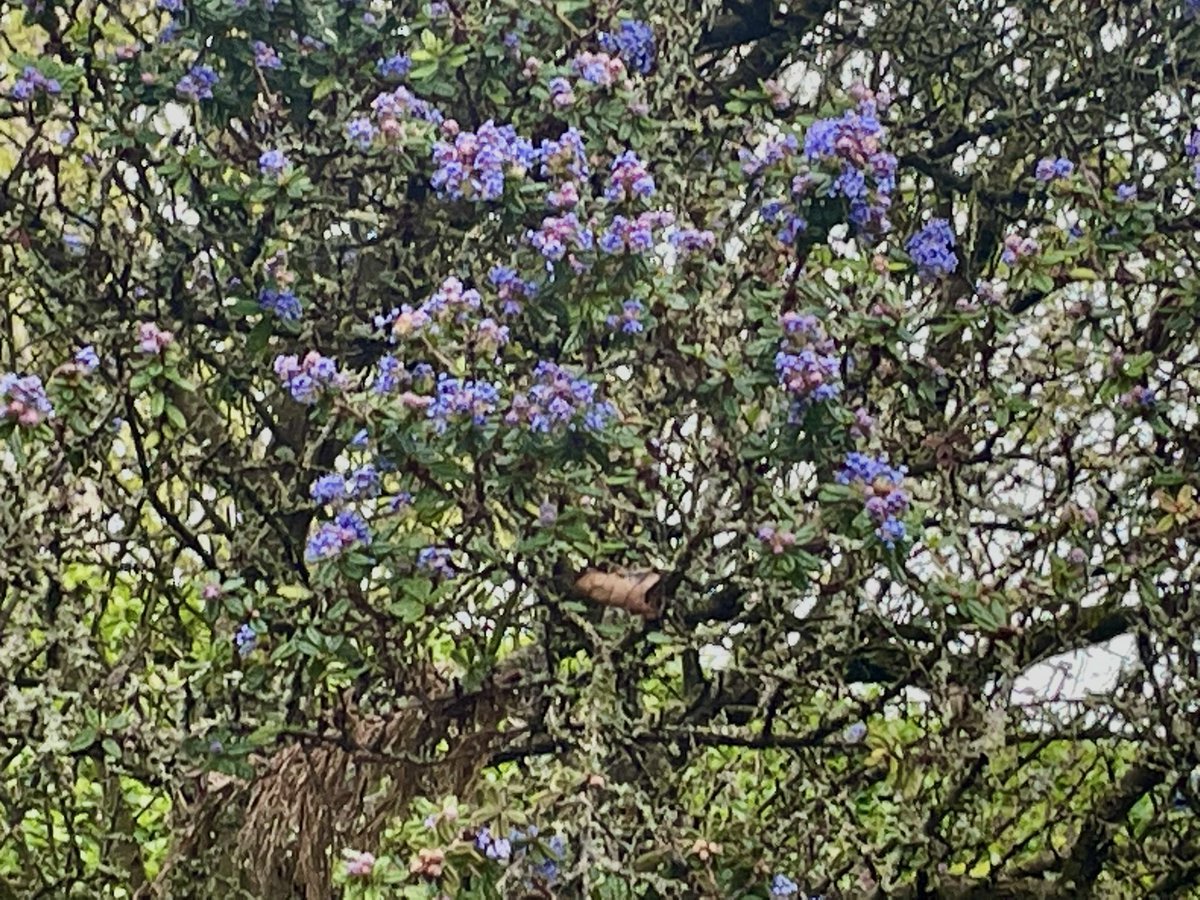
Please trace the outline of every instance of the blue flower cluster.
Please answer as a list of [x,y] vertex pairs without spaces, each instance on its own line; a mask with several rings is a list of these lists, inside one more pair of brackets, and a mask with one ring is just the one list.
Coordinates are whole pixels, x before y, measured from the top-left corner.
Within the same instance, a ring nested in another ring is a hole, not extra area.
[[13,373],[0,374],[0,411],[5,419],[12,421],[21,426],[33,427],[55,414],[40,377],[33,375],[19,376]]
[[509,317],[519,315],[523,308],[523,302],[533,296],[538,288],[534,282],[521,279],[514,268],[503,266],[493,266],[489,273],[489,281],[496,287],[501,305],[502,314]]
[[344,509],[337,513],[333,520],[321,524],[308,540],[305,553],[306,559],[311,562],[331,559],[356,546],[364,546],[370,543],[371,535],[368,525],[361,515],[352,510]]
[[1046,183],[1059,179],[1064,179],[1070,177],[1074,170],[1074,164],[1066,158],[1058,158],[1049,157],[1038,160],[1035,169],[1035,176],[1038,181]]
[[427,416],[432,421],[437,432],[442,434],[452,422],[469,420],[477,426],[485,424],[489,416],[496,411],[500,402],[500,395],[497,387],[487,382],[454,378],[443,373],[438,376],[433,401],[427,406]]
[[580,221],[575,213],[567,213],[561,216],[545,216],[539,229],[527,231],[527,240],[550,262],[562,260],[569,250],[588,251],[594,246],[594,237],[592,231]]
[[433,159],[437,167],[430,181],[440,194],[455,199],[479,199],[487,201],[499,199],[503,195],[506,175],[523,175],[534,163],[537,155],[530,141],[518,135],[511,125],[498,126],[489,119],[475,132],[460,132],[452,142],[436,141],[433,150]]
[[364,150],[371,145],[377,133],[375,125],[366,117],[358,117],[347,123],[347,138]]
[[799,892],[799,885],[784,874],[776,874],[771,882],[770,891],[771,898],[785,897],[789,897]]
[[580,423],[588,430],[602,430],[617,414],[609,402],[597,400],[598,389],[596,385],[582,378],[577,378],[555,363],[541,360],[533,371],[534,384],[526,392],[515,395],[510,409],[504,418],[507,424],[526,424],[534,433],[549,433],[562,430],[575,430]]
[[192,66],[186,74],[180,78],[175,87],[177,95],[183,99],[195,102],[213,98],[213,89],[219,81],[219,77],[212,67],[204,64],[197,64]]
[[376,71],[382,77],[398,81],[406,77],[411,69],[411,58],[406,54],[395,54],[389,57],[377,60]]
[[339,373],[334,359],[322,356],[318,351],[311,351],[301,360],[295,355],[277,357],[274,363],[274,371],[285,387],[296,401],[306,404],[313,404],[318,400],[323,392],[342,388],[345,383],[344,377]]
[[636,334],[644,331],[644,325],[641,318],[645,310],[644,306],[638,299],[630,298],[623,303],[621,315],[609,315],[606,320],[608,327],[618,330],[626,334]]
[[654,65],[657,50],[654,32],[647,23],[639,20],[624,20],[615,33],[601,32],[598,37],[601,48],[610,54],[617,54],[631,70],[644,74],[649,73]]
[[618,202],[636,197],[643,199],[648,199],[655,194],[655,182],[644,164],[632,150],[626,150],[612,162],[609,182],[605,190],[605,197],[611,201]]
[[322,505],[339,506],[352,501],[377,497],[381,488],[379,471],[374,464],[366,463],[344,476],[338,473],[330,473],[319,477],[310,485],[310,494],[314,501]]
[[441,111],[427,101],[417,97],[406,87],[400,86],[390,92],[379,93],[372,102],[372,109],[380,129],[388,137],[396,136],[401,132],[400,122],[405,119],[413,119],[438,124],[443,123],[444,117]]
[[1004,239],[1001,260],[1008,265],[1013,265],[1023,259],[1036,255],[1040,250],[1040,244],[1035,238],[1016,234],[1010,234]]
[[571,61],[571,66],[573,70],[583,81],[601,88],[608,88],[614,86],[618,80],[626,75],[626,68],[624,62],[618,57],[605,53],[595,53],[584,51],[576,55]]
[[590,172],[582,136],[578,130],[573,127],[565,131],[557,140],[543,139],[537,155],[541,164],[540,172],[543,177],[581,179],[588,177]]
[[884,458],[872,457],[862,453],[852,452],[847,455],[843,468],[837,477],[838,483],[860,487],[864,494],[864,508],[872,522],[877,525],[876,534],[890,548],[905,537],[906,531],[901,518],[909,508],[910,498],[907,492],[901,487],[906,471],[904,467],[891,467]]
[[430,573],[437,578],[448,579],[454,578],[457,573],[451,561],[451,549],[444,547],[431,547],[420,549],[417,558],[417,567]]
[[954,250],[955,237],[949,221],[939,218],[933,218],[909,238],[905,245],[906,250],[916,265],[920,279],[930,281],[948,275],[957,269],[958,259]]
[[682,255],[688,255],[694,253],[712,250],[716,245],[716,235],[711,231],[692,228],[676,228],[671,231],[668,237],[670,244]]
[[93,346],[87,345],[78,350],[73,357],[73,361],[78,370],[84,374],[91,374],[99,368],[101,362],[99,357]]
[[261,174],[270,177],[278,177],[283,174],[290,164],[289,158],[280,150],[276,149],[268,149],[260,154],[258,164]]
[[11,98],[15,100],[30,100],[39,92],[50,95],[58,94],[61,90],[61,84],[55,79],[48,78],[33,66],[26,66],[22,71],[21,75],[16,79],[10,92]]
[[301,319],[303,312],[301,302],[292,291],[286,289],[280,290],[265,288],[260,292],[258,301],[261,308],[265,311],[272,313],[280,319],[287,322],[296,322]]
[[557,878],[566,855],[566,841],[558,834],[545,839],[541,838],[537,825],[531,825],[526,830],[512,829],[506,837],[495,836],[487,826],[481,827],[476,833],[474,845],[488,859],[504,864],[521,862],[526,859],[535,860],[532,869],[535,876],[547,884],[554,882]]
[[244,658],[251,654],[257,645],[258,636],[253,627],[248,624],[242,624],[237,630],[234,635],[233,640],[235,647],[239,655]]
[[613,255],[625,253],[643,254],[653,249],[655,242],[654,230],[668,227],[674,223],[674,215],[666,211],[647,211],[634,218],[628,218],[623,215],[616,215],[610,224],[601,235],[597,243],[602,252]]
[[254,56],[255,65],[261,69],[265,69],[276,70],[282,68],[282,61],[277,51],[271,46],[260,40],[255,40],[252,44],[252,48]]
[[[842,116],[816,121],[805,134],[804,155],[811,162],[841,162],[841,172],[830,189],[830,195],[844,197],[849,203],[849,220],[861,230],[879,233],[886,232],[890,227],[887,217],[896,183],[897,158],[882,149],[886,135],[877,115],[877,108],[874,100],[864,99],[854,110],[847,110]],[[801,194],[807,182],[801,181],[793,185],[793,192]]]
[[780,321],[784,334],[774,362],[780,386],[792,396],[795,404],[794,412],[802,411],[810,403],[827,401],[839,394],[840,361],[835,352],[835,347],[818,318],[812,315],[789,312],[782,315]]

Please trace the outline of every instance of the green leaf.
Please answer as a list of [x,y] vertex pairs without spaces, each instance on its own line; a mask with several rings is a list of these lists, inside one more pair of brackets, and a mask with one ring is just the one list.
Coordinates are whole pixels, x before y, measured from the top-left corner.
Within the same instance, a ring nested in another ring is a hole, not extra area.
[[90,727],[83,730],[68,746],[68,751],[74,753],[85,749],[93,745],[97,739],[97,728]]

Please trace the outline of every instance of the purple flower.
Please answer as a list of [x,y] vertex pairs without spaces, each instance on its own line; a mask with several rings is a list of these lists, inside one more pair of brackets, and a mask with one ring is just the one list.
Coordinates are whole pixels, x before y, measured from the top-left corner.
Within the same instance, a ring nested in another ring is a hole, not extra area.
[[85,374],[90,374],[100,367],[100,359],[92,345],[86,345],[78,350],[74,355],[73,360],[78,369]]
[[955,237],[948,221],[940,218],[933,218],[923,228],[910,237],[905,246],[906,250],[917,266],[918,273],[922,280],[933,280],[956,271],[959,262],[954,251]]
[[475,132],[459,132],[452,143],[438,140],[433,149],[433,159],[437,167],[430,181],[440,195],[455,199],[479,199],[487,201],[499,199],[502,195],[507,177],[521,177],[533,163],[536,155],[533,146],[527,139],[520,137],[510,125],[498,126],[489,119]]
[[606,53],[593,53],[584,51],[578,54],[571,60],[572,69],[585,81],[594,85],[607,88],[612,86],[626,74],[625,64],[620,58],[612,56]]
[[455,577],[456,571],[451,562],[451,552],[449,548],[441,547],[426,547],[419,551],[417,559],[418,568],[429,572],[436,577],[449,579]]
[[306,560],[317,561],[334,558],[354,546],[369,544],[371,539],[370,531],[365,521],[359,514],[351,510],[341,510],[331,522],[322,523],[310,538],[306,546]]
[[613,329],[618,329],[622,332],[628,334],[641,333],[644,329],[641,317],[645,310],[643,305],[638,299],[630,298],[623,303],[621,315],[611,315],[607,317],[607,325]]
[[601,48],[607,52],[618,54],[631,70],[644,74],[650,72],[654,65],[656,54],[656,44],[653,30],[646,22],[638,20],[626,20],[621,22],[616,34],[605,32],[600,33],[598,37]]
[[148,355],[159,355],[175,340],[172,332],[161,329],[154,323],[150,322],[139,323],[138,332],[138,350],[142,353]]
[[377,60],[376,71],[380,76],[393,80],[401,80],[406,77],[411,69],[411,58],[406,54],[398,53],[390,57]]
[[617,157],[612,164],[609,182],[604,196],[611,201],[617,202],[636,197],[647,199],[655,194],[655,182],[643,163],[630,149]]
[[1118,201],[1122,203],[1128,203],[1137,199],[1137,187],[1129,183],[1122,183],[1117,186],[1116,192]]
[[517,274],[516,270],[505,266],[493,266],[489,272],[489,280],[497,289],[503,315],[508,316],[514,316],[519,315],[522,309],[522,301],[533,296],[538,287],[532,282],[521,279]]
[[574,180],[588,178],[590,171],[582,136],[578,130],[573,127],[562,133],[557,140],[543,139],[536,158],[541,162],[540,171],[542,176],[564,178]]
[[272,313],[282,320],[288,322],[298,322],[302,316],[302,304],[291,290],[278,290],[264,288],[259,296],[259,304],[262,309]]
[[560,76],[550,80],[548,88],[552,105],[560,109],[572,106],[576,101],[576,96],[569,80]]
[[505,417],[506,424],[525,424],[534,433],[547,433],[577,429],[581,424],[585,430],[601,430],[617,415],[611,404],[598,400],[598,387],[585,379],[575,377],[554,362],[540,361],[533,372],[534,382],[526,392],[516,394]]
[[35,375],[19,376],[14,373],[0,374],[0,417],[14,422],[19,426],[32,427],[53,416],[54,410],[40,378]]
[[254,55],[255,64],[261,69],[280,69],[282,66],[282,62],[276,50],[271,46],[260,40],[255,40],[252,44],[252,48]]
[[1074,165],[1069,159],[1048,157],[1038,161],[1035,168],[1035,176],[1038,181],[1048,183],[1054,180],[1068,178],[1074,172]]
[[204,64],[196,64],[191,67],[187,73],[176,83],[176,93],[183,99],[195,102],[213,98],[213,89],[219,81],[219,77],[212,67]]
[[240,656],[244,658],[252,653],[257,644],[258,636],[252,627],[248,624],[242,624],[235,633],[233,640],[237,651]]
[[342,476],[336,473],[331,473],[318,477],[310,487],[310,495],[315,502],[322,505],[334,505],[342,503],[348,496],[347,484]]
[[561,216],[549,216],[544,218],[540,229],[527,231],[527,239],[548,261],[561,261],[570,249],[582,251],[590,250],[593,245],[592,231],[581,223],[575,213],[568,213]]
[[799,892],[799,886],[784,874],[776,874],[773,879],[770,888],[770,893],[771,897],[789,897]]
[[478,427],[485,424],[488,418],[498,407],[500,396],[496,386],[482,381],[462,380],[443,374],[438,377],[433,402],[428,406],[427,415],[434,424],[435,431],[442,434],[451,423],[468,420]]
[[26,66],[16,80],[10,92],[10,96],[15,100],[30,100],[39,92],[51,95],[60,93],[61,87],[56,79],[49,79],[33,66]]
[[270,149],[265,151],[260,155],[258,163],[260,171],[267,176],[278,177],[288,168],[290,162],[284,153],[277,149]]
[[890,548],[905,538],[906,530],[900,518],[907,512],[910,501],[909,495],[901,486],[906,470],[890,466],[884,458],[872,457],[862,453],[853,452],[847,455],[843,468],[837,477],[838,483],[856,486],[863,492],[865,509],[869,518],[877,525],[876,534]]
[[370,146],[376,136],[376,128],[367,117],[359,117],[350,121],[347,125],[347,135],[349,139],[360,147],[365,149]]
[[716,237],[712,231],[690,228],[674,229],[669,236],[669,241],[682,256],[693,253],[712,250],[716,244]]
[[339,373],[335,362],[316,351],[311,351],[301,360],[295,355],[277,357],[274,363],[274,371],[288,391],[297,402],[308,404],[316,403],[324,392],[343,387],[346,379]]
[[674,223],[673,214],[665,211],[643,212],[635,218],[631,219],[621,215],[616,215],[607,229],[601,235],[597,243],[602,252],[612,255],[627,253],[642,254],[651,251],[655,242],[654,229],[667,227]]

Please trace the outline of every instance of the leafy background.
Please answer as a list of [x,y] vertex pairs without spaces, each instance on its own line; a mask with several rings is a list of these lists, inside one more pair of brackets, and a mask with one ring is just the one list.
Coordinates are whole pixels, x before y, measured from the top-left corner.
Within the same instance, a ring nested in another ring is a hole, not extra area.
[[[490,897],[1187,896],[1197,878],[1196,420],[1197,140],[1192,130],[1199,33],[1191,3],[1111,2],[606,2],[583,0],[417,3],[44,1],[3,7],[0,121],[3,418],[0,862],[8,896]],[[571,409],[544,433],[514,411],[540,377],[539,361],[562,367]],[[1081,693],[1045,666],[1116,640],[1126,659],[1109,683]],[[466,192],[454,189],[457,136],[486,134],[499,124]],[[614,160],[629,150],[654,184],[609,195]],[[568,180],[592,241],[547,217]],[[662,212],[624,253],[602,240],[619,222]],[[841,480],[853,452],[906,469]],[[538,155],[574,127],[586,159]],[[864,504],[868,488],[892,502],[903,537]],[[336,472],[351,481],[329,504],[314,498],[313,484]],[[847,140],[813,156],[805,148],[835,119]],[[30,395],[29,374],[44,382],[52,417]],[[779,352],[811,353],[781,378]],[[553,229],[567,245],[560,260],[542,252]]]

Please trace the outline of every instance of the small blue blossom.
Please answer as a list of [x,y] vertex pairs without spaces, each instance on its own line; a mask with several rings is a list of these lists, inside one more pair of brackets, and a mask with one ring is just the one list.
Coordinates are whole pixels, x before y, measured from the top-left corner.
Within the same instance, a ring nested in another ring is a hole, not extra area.
[[219,77],[212,67],[204,64],[195,64],[176,84],[176,93],[183,99],[195,102],[213,98],[213,89],[219,81]]
[[476,132],[460,132],[452,142],[438,140],[433,149],[433,160],[437,167],[430,182],[440,195],[454,199],[478,199],[486,201],[497,200],[502,196],[507,177],[521,177],[533,164],[536,153],[530,141],[518,135],[511,125],[497,125],[491,119],[479,127]]
[[1038,181],[1048,183],[1055,180],[1068,178],[1074,172],[1074,165],[1069,159],[1048,157],[1038,160],[1035,169],[1035,176]]
[[1122,183],[1117,186],[1116,193],[1118,201],[1122,203],[1128,203],[1137,199],[1137,187],[1129,183]]
[[619,27],[615,33],[602,32],[598,37],[601,48],[607,52],[617,54],[631,70],[644,74],[649,73],[654,66],[657,49],[653,30],[646,22],[638,20],[626,20],[621,22]]
[[612,164],[610,178],[604,194],[608,200],[616,202],[636,197],[648,200],[655,192],[655,182],[643,163],[632,150],[628,150],[617,157]]
[[564,430],[576,430],[580,424],[585,430],[601,431],[617,415],[610,403],[598,400],[598,386],[582,378],[577,378],[555,363],[541,360],[534,369],[534,384],[525,392],[515,395],[505,419],[506,424],[525,424],[534,433],[549,433]]
[[252,48],[254,55],[255,64],[261,69],[269,69],[273,70],[282,68],[282,60],[275,49],[261,40],[255,40],[252,44]]
[[463,380],[451,377],[443,373],[438,378],[433,402],[428,406],[427,416],[434,424],[435,431],[442,434],[452,422],[468,420],[478,427],[485,424],[488,418],[498,407],[500,396],[496,386],[483,381]]
[[14,373],[0,374],[0,418],[15,422],[19,426],[32,427],[53,416],[54,410],[40,378],[35,375],[19,376]]
[[799,886],[784,874],[776,874],[773,879],[770,888],[770,893],[771,897],[789,897],[799,892]]
[[370,531],[364,519],[357,513],[351,510],[341,510],[333,521],[322,523],[310,538],[306,546],[305,558],[310,561],[320,561],[334,558],[354,546],[369,544],[371,539]]
[[355,434],[349,441],[349,446],[356,449],[361,449],[367,447],[369,440],[369,434],[367,429],[362,429]]
[[449,579],[455,577],[456,571],[451,562],[451,552],[449,548],[441,547],[427,547],[419,551],[417,559],[418,568],[427,571],[437,577]]
[[301,319],[303,312],[301,302],[292,291],[264,288],[259,295],[259,305],[265,311],[272,313],[282,320],[288,322],[296,322]]
[[359,117],[350,121],[347,125],[347,137],[355,144],[364,149],[370,146],[376,135],[376,129],[373,123],[366,117]]
[[910,497],[901,485],[907,470],[890,466],[885,459],[873,457],[857,452],[852,452],[847,455],[843,468],[837,477],[838,483],[857,486],[863,493],[865,509],[869,518],[877,525],[876,534],[890,548],[905,537],[906,532],[901,518],[909,509]]
[[955,237],[948,220],[934,217],[925,226],[909,238],[905,245],[906,250],[917,266],[919,276],[924,280],[933,280],[954,272],[958,266],[958,260],[954,251]]
[[406,77],[411,69],[411,58],[406,54],[395,54],[395,55],[377,60],[376,71],[382,77],[398,81]]
[[87,345],[78,350],[75,354],[73,360],[78,369],[85,374],[90,374],[100,367],[100,359],[93,346]]
[[259,157],[258,166],[263,175],[277,177],[283,173],[291,163],[286,155],[278,149],[270,149],[263,152]]
[[310,487],[310,494],[313,500],[320,504],[325,505],[339,504],[347,498],[348,493],[345,479],[337,473],[331,473],[318,477]]
[[310,351],[302,360],[294,355],[277,357],[274,364],[274,372],[295,400],[305,404],[313,404],[327,391],[343,387],[346,379],[339,373],[335,362],[316,351]]
[[645,330],[641,318],[645,310],[644,306],[638,299],[630,298],[623,303],[621,315],[611,315],[607,317],[607,325],[614,330],[618,329],[625,334],[637,334]]
[[240,656],[244,658],[250,655],[256,647],[258,639],[258,635],[249,624],[242,624],[235,633],[233,640],[237,651]]

